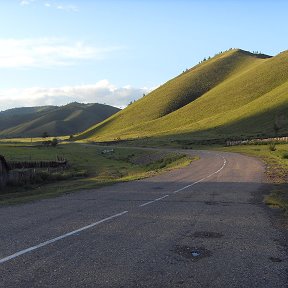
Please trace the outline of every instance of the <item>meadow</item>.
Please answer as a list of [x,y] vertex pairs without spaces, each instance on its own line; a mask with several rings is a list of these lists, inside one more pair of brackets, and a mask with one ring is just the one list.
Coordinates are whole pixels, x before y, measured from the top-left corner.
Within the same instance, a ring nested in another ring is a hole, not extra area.
[[201,145],[182,140],[170,142],[164,139],[145,139],[129,142],[124,142],[117,145],[108,146],[85,143],[71,143],[67,142],[54,147],[42,147],[40,137],[31,143],[29,139],[4,140],[0,142],[0,154],[5,156],[7,160],[21,161],[34,160],[54,160],[59,156],[63,157],[69,161],[70,168],[44,179],[40,183],[28,184],[21,187],[15,187],[9,186],[0,192],[0,204],[10,204],[37,199],[51,197],[83,189],[90,189],[121,182],[134,180],[152,176],[165,171],[185,166],[197,158],[192,159],[183,153],[165,152],[158,150],[146,149],[142,146],[169,147],[187,149],[206,149],[240,153],[260,158],[266,165],[267,181],[271,184],[269,193],[265,196],[264,201],[267,205],[282,209],[288,216],[288,186],[287,182],[288,168],[288,144],[279,144],[273,145],[269,144],[249,145],[243,145],[228,147],[219,144]]
[[11,204],[31,200],[43,198],[52,197],[77,190],[86,189],[90,189],[125,181],[129,181],[143,178],[154,175],[161,172],[187,165],[193,160],[184,154],[169,152],[162,152],[154,150],[148,150],[136,148],[129,148],[119,147],[115,148],[86,144],[75,144],[67,143],[61,144],[56,147],[44,147],[38,142],[25,142],[22,138],[22,142],[0,142],[0,155],[3,155],[7,161],[15,161],[56,160],[57,156],[61,156],[68,160],[69,164],[69,168],[60,172],[56,172],[51,175],[43,177],[43,171],[40,180],[36,183],[25,184],[20,187],[6,186],[0,193],[0,204]]

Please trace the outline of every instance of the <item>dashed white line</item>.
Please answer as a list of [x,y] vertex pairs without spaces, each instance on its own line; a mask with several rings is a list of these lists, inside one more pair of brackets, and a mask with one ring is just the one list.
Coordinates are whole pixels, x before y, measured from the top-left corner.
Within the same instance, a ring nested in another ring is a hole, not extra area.
[[[123,212],[116,214],[98,221],[91,224],[70,232],[49,240],[23,250],[17,252],[4,258],[0,259],[0,264],[2,264],[15,258],[22,255],[50,244],[76,234],[85,230],[89,229],[102,223],[113,219],[121,216],[129,212],[127,211],[123,211]],[[227,161],[226,160],[223,156],[220,157],[222,157],[224,161],[222,167],[216,171],[209,175],[201,179],[171,193],[175,194],[186,189],[195,185],[209,178],[223,170],[226,165]],[[161,200],[170,196],[168,194],[153,200],[140,205],[139,207],[143,207]]]
[[223,161],[224,159],[222,167],[216,171],[201,179],[188,185],[173,192],[171,192],[175,194],[177,193],[188,188],[193,186],[209,178],[223,170],[226,165],[227,161],[222,155]]
[[20,251],[4,258],[0,259],[0,264],[2,264],[17,257],[32,251],[38,249],[42,247],[53,243],[60,240],[78,233],[91,228],[102,223],[113,219],[121,216],[127,213],[128,213],[128,211],[124,211],[122,212],[103,219],[81,228],[70,232],[60,236],[41,243],[39,244]]
[[[221,157],[222,157],[223,161],[223,165],[216,171],[201,179],[188,185],[177,190],[172,192],[172,194],[177,194],[177,193],[195,185],[209,178],[223,170],[226,165],[227,161],[224,157],[218,154],[217,155]],[[164,196],[151,201],[147,202],[143,204],[139,205],[139,207],[143,207],[153,203],[161,200],[167,197],[169,197],[169,195],[166,195]]]
[[139,207],[143,207],[150,204],[161,200],[167,197],[169,197],[169,195],[166,195],[164,196],[151,201],[145,203],[140,205]]

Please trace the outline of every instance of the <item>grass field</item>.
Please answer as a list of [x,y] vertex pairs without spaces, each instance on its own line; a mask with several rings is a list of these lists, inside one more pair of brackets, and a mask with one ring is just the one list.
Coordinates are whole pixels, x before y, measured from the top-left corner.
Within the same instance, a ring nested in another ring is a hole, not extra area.
[[78,139],[87,139],[95,141],[106,141],[126,139],[134,139],[150,137],[172,139],[205,139],[229,137],[263,136],[263,137],[275,135],[275,122],[279,127],[279,133],[284,134],[288,132],[288,116],[286,112],[288,108],[288,50],[272,58],[267,56],[254,54],[238,49],[233,49],[218,55],[190,69],[164,84],[141,99],[101,123],[96,125],[79,135]]
[[[53,197],[70,191],[93,188],[111,184],[123,181],[127,181],[144,178],[166,170],[184,166],[189,164],[193,159],[188,158],[181,154],[159,152],[151,150],[145,150],[137,148],[128,148],[117,146],[113,153],[102,154],[102,151],[111,147],[86,144],[63,144],[55,148],[51,147],[47,148],[35,145],[36,141],[31,145],[28,138],[17,143],[15,138],[13,143],[5,142],[0,142],[0,154],[3,154],[9,160],[54,160],[57,155],[66,157],[71,164],[71,168],[64,172],[63,177],[59,177],[62,181],[48,181],[41,184],[28,185],[24,187],[12,187],[0,193],[0,204],[15,203],[46,197]],[[266,196],[264,201],[268,205],[281,208],[288,216],[288,144],[277,144],[275,152],[269,149],[269,144],[261,145],[244,145],[240,146],[226,147],[215,145],[196,145],[186,144],[180,141],[171,143],[163,140],[159,141],[139,140],[139,145],[154,146],[160,145],[188,149],[209,149],[241,153],[257,157],[264,161],[266,164],[267,177],[272,187],[269,195]],[[126,145],[134,145],[138,142],[126,143]]]
[[111,149],[112,148],[92,145],[68,144],[58,145],[56,148],[31,145],[29,143],[2,143],[0,145],[0,154],[5,156],[6,160],[26,161],[27,160],[55,160],[58,155],[66,158],[71,166],[70,168],[62,172],[58,172],[45,180],[38,183],[17,187],[7,186],[4,190],[0,191],[0,204],[9,204],[48,197],[56,196],[60,194],[77,190],[94,188],[119,182],[144,178],[168,170],[187,165],[193,160],[185,155],[172,153],[132,148],[115,148],[113,152],[102,154],[103,150]]

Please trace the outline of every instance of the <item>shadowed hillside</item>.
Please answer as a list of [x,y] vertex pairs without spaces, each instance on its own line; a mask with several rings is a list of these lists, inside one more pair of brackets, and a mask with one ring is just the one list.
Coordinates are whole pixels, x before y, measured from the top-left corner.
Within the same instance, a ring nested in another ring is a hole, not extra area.
[[11,109],[1,112],[0,113],[0,137],[34,137],[41,136],[45,131],[51,136],[69,135],[77,133],[86,129],[91,126],[104,120],[120,110],[120,109],[111,106],[100,104],[82,104],[74,102],[64,106],[59,107],[55,106],[27,107]]
[[288,93],[288,50],[276,56],[272,57],[261,54],[255,54],[238,49],[234,49],[220,54],[198,65],[169,81],[143,98],[101,123],[94,126],[80,135],[80,138],[90,138],[96,140],[113,140],[118,138],[125,139],[149,137],[172,136],[201,139],[256,135],[275,135],[275,125],[279,126],[278,133],[288,133]]

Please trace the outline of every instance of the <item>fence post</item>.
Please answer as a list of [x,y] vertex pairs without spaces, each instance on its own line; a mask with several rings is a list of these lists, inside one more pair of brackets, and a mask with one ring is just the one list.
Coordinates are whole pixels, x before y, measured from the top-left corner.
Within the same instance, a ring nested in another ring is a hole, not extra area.
[[8,182],[8,178],[9,168],[7,163],[4,157],[5,156],[0,155],[0,189],[6,186],[7,182]]

